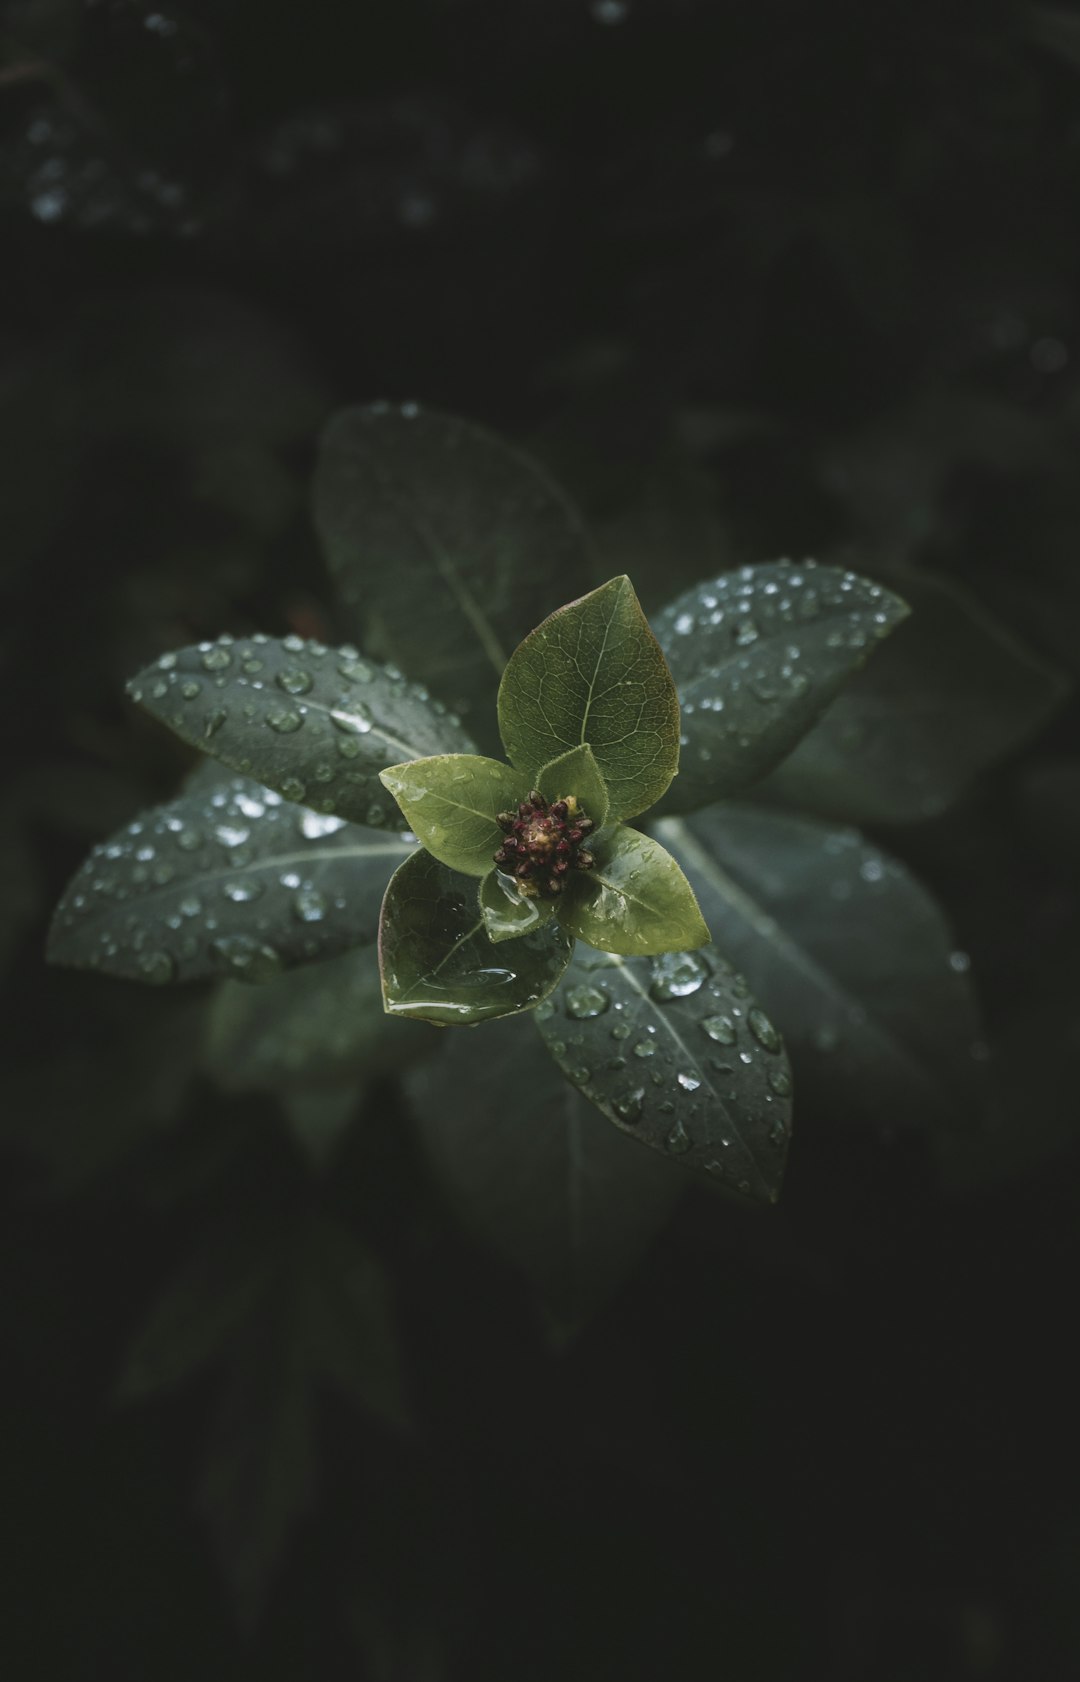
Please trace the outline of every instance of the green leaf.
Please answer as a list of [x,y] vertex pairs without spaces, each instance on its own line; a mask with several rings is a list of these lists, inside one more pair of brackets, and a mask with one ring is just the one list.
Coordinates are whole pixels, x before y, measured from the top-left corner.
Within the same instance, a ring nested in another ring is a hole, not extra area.
[[672,678],[660,648],[645,619],[628,577],[622,576],[556,611],[525,639],[514,652],[503,675],[498,698],[499,726],[509,759],[531,778],[553,759],[587,742],[591,747],[609,794],[609,818],[629,818],[648,808],[660,797],[677,771],[679,759],[679,704]]
[[952,804],[984,769],[1013,750],[1042,726],[1070,692],[1067,680],[1037,657],[953,583],[913,571],[897,574],[898,584],[914,609],[910,623],[884,647],[755,796],[824,815],[868,823],[903,823],[932,817]]
[[334,649],[292,636],[279,640],[258,635],[238,640],[228,638],[166,654],[129,683],[130,695],[184,740],[238,772],[251,775],[289,799],[373,827],[394,826],[398,816],[382,795],[378,773],[388,765],[442,751],[470,751],[472,744],[456,719],[436,707],[425,689],[407,683],[396,673],[361,659],[353,648]]
[[49,961],[153,984],[192,981],[215,975],[253,981],[269,980],[285,968],[333,955],[375,939],[381,899],[389,873],[414,850],[404,838],[347,825],[342,819],[284,803],[280,795],[246,778],[224,779],[213,791],[186,795],[146,813],[107,842],[95,848],[67,888],[55,913],[48,944]]
[[447,1025],[464,1025],[531,1009],[553,989],[569,960],[573,943],[554,921],[513,941],[495,946],[487,935],[471,882],[446,868],[427,852],[418,851],[396,872],[387,889],[380,922],[379,947],[385,1009],[390,1015],[408,1016]]
[[576,872],[569,880],[557,912],[560,923],[576,937],[603,950],[628,955],[645,955],[694,949],[708,943],[710,935],[691,888],[678,864],[658,842],[639,832],[617,825],[603,832],[595,849],[596,867],[586,874]]
[[541,926],[550,920],[554,908],[552,903],[536,897],[527,897],[520,894],[513,879],[493,869],[479,886],[478,903],[488,937],[494,943],[517,938]]
[[753,988],[785,1032],[799,1085],[838,1115],[883,1126],[923,1123],[960,1125],[970,1117],[984,1049],[965,956],[957,952],[939,907],[899,862],[849,829],[726,803],[688,820],[662,820],[656,831],[682,863],[693,883],[719,947],[746,972]]
[[494,855],[504,837],[495,817],[500,811],[516,808],[529,792],[529,780],[500,761],[469,754],[447,754],[396,765],[381,773],[381,780],[401,808],[411,829],[430,853],[449,868],[474,877],[485,877],[492,869]]
[[576,798],[583,814],[592,820],[598,831],[607,822],[609,801],[607,788],[590,745],[585,743],[549,762],[540,772],[537,779],[537,789],[549,803],[571,796]]
[[[343,600],[371,651],[425,676],[437,693],[471,721],[485,718],[493,682],[499,678],[511,648],[548,612],[564,578],[587,576],[588,548],[580,517],[538,464],[473,424],[408,404],[399,408],[383,403],[341,411],[330,423],[322,438],[314,491],[316,523]],[[481,723],[478,734],[485,748],[497,744]]]
[[264,987],[254,988],[227,982],[218,987],[209,1011],[203,1055],[204,1068],[223,1090],[285,1092],[348,1088],[350,1094],[359,1079],[385,1072],[425,1052],[430,1038],[418,1025],[386,1020],[382,1010],[381,988],[376,954],[370,945],[289,973]]
[[625,1133],[746,1198],[774,1203],[779,1195],[791,1124],[791,1077],[780,1035],[752,998],[748,984],[712,948],[696,953],[669,953],[657,958],[625,958],[580,947],[555,995],[536,1012],[536,1021],[552,1055],[569,1080]]
[[690,810],[736,792],[761,779],[789,753],[875,648],[910,612],[905,603],[879,585],[832,567],[782,561],[725,573],[690,590],[663,610],[656,622],[657,635],[670,664],[680,697],[683,738],[681,774],[665,802],[666,810]]
[[[578,1330],[623,1284],[667,1220],[686,1183],[678,1171],[642,1152],[607,1124],[556,1069],[529,1022],[509,1021],[484,1029],[482,1037],[451,1035],[444,1057],[406,1075],[406,1091],[418,1121],[422,1144],[436,1179],[467,1229],[527,1277],[555,1331],[565,1334]],[[481,1077],[488,1100],[478,1104],[475,1093]]]

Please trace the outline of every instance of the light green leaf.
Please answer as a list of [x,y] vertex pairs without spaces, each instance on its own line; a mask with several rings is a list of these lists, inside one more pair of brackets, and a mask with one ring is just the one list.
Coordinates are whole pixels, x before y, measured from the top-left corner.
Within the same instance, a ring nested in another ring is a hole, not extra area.
[[590,873],[573,873],[556,911],[561,924],[575,936],[602,950],[628,955],[644,955],[693,949],[708,943],[710,935],[691,888],[678,864],[656,840],[619,824],[605,831],[595,847],[596,867]]
[[970,1118],[984,1048],[965,955],[957,952],[939,907],[900,863],[850,829],[726,803],[687,820],[662,820],[656,831],[682,863],[693,883],[718,945],[742,969],[786,1036],[800,1087],[840,1116],[881,1126],[923,1124],[960,1126]]
[[501,761],[468,754],[447,754],[396,765],[381,773],[381,779],[404,813],[409,826],[432,855],[453,870],[480,878],[491,872],[494,855],[504,837],[495,817],[501,811],[516,808],[529,792],[529,780]]
[[249,981],[268,981],[286,968],[336,954],[375,939],[381,900],[389,874],[414,848],[402,837],[345,824],[344,820],[286,803],[277,793],[245,778],[230,778],[212,790],[187,795],[148,812],[91,853],[63,894],[51,927],[47,954],[51,962],[157,985],[220,976]]
[[824,815],[868,823],[898,823],[921,820],[941,812],[961,796],[979,774],[1042,727],[1070,692],[1067,679],[1039,658],[954,583],[914,571],[897,573],[897,583],[914,609],[910,623],[878,653],[754,797]]
[[556,611],[523,641],[509,660],[498,693],[499,728],[510,760],[530,777],[560,755],[587,742],[591,747],[609,794],[609,818],[629,818],[648,808],[661,796],[679,767],[679,705],[672,678],[660,648],[645,619],[629,579],[623,576]]
[[486,931],[491,941],[495,943],[510,939],[516,939],[548,922],[554,910],[552,902],[521,895],[513,879],[497,870],[492,870],[480,884],[478,902]]
[[690,810],[740,790],[764,777],[794,748],[877,645],[909,612],[905,603],[879,585],[832,567],[784,561],[742,568],[697,586],[666,607],[656,620],[657,635],[670,664],[680,697],[683,744],[681,774],[665,801],[665,810]]
[[540,1032],[565,1076],[622,1131],[744,1197],[773,1203],[779,1195],[791,1124],[791,1077],[779,1033],[751,996],[749,986],[713,948],[648,959],[599,953],[582,946],[553,997],[534,1013]]
[[395,873],[386,892],[380,925],[379,947],[385,1009],[390,1015],[408,1016],[445,1025],[467,1024],[531,1009],[552,990],[568,963],[573,943],[554,921],[513,941],[494,945],[487,935],[472,883],[439,863],[429,852],[418,851]]
[[280,640],[259,636],[235,640],[229,637],[166,654],[128,684],[130,695],[183,739],[237,772],[251,775],[289,799],[375,828],[399,823],[394,809],[383,797],[377,774],[388,765],[442,751],[469,751],[473,745],[456,718],[437,708],[425,689],[407,683],[396,673],[361,659],[353,648],[334,649],[293,636]]
[[475,425],[409,404],[397,407],[383,403],[344,410],[332,419],[322,438],[315,485],[315,517],[332,575],[368,649],[426,677],[438,694],[466,717],[485,748],[498,745],[485,723],[492,690],[514,645],[549,611],[565,578],[588,577],[588,546],[579,516],[540,465]]
[[590,745],[585,743],[548,763],[540,772],[537,779],[537,789],[549,803],[571,796],[576,798],[584,816],[592,820],[598,831],[607,822],[609,802],[608,792]]
[[[556,1334],[577,1331],[623,1284],[668,1219],[687,1182],[673,1166],[658,1161],[619,1135],[559,1073],[529,1022],[509,1021],[485,1028],[481,1036],[451,1035],[443,1057],[406,1075],[406,1093],[416,1114],[424,1150],[438,1183],[469,1231],[528,1278]],[[480,1064],[489,1101],[475,1101]]]

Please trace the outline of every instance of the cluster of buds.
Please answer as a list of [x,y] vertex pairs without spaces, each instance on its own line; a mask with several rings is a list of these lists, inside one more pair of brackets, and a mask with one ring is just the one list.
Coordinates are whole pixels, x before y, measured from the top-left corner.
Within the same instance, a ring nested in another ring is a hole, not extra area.
[[515,878],[519,893],[530,898],[553,899],[563,892],[569,873],[573,870],[588,870],[594,867],[594,857],[581,845],[596,827],[572,796],[547,803],[539,792],[533,791],[517,810],[498,813],[497,821],[506,838],[494,856],[496,865]]

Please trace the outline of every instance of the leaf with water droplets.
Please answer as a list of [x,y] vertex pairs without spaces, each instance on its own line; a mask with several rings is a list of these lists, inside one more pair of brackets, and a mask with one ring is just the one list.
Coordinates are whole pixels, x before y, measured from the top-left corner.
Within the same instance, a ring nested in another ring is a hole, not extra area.
[[609,805],[608,792],[594,755],[587,742],[548,763],[537,775],[537,789],[549,803],[573,796],[583,815],[590,819],[598,831],[607,822]]
[[642,955],[690,949],[706,944],[710,936],[691,888],[678,864],[664,848],[650,837],[618,824],[602,832],[595,849],[596,866],[587,872],[574,873],[556,909],[560,924],[576,937],[603,950],[628,955]]
[[347,825],[342,819],[288,804],[275,792],[249,779],[222,777],[218,784],[151,810],[94,850],[69,885],[54,916],[47,952],[51,962],[156,984],[223,976],[246,981],[268,981],[286,968],[336,954],[375,939],[380,903],[390,872],[414,849],[404,838]]
[[965,956],[957,951],[939,907],[902,864],[850,829],[726,802],[693,818],[661,820],[656,829],[691,878],[720,948],[744,970],[756,993],[782,1028],[801,1088],[835,1114],[884,1126],[922,1122],[957,1126],[969,1118],[979,1083],[980,1027]]
[[471,754],[446,754],[395,765],[381,773],[380,780],[399,805],[408,824],[428,851],[449,868],[479,878],[491,873],[494,855],[505,838],[496,814],[517,807],[529,794],[529,780],[503,762]]
[[551,761],[588,742],[609,796],[609,818],[629,818],[647,809],[661,797],[679,767],[679,702],[665,658],[645,619],[629,579],[623,575],[556,611],[521,642],[505,668],[498,694],[499,729],[510,761],[532,779]]
[[487,934],[493,943],[517,938],[541,926],[551,918],[554,908],[552,903],[536,897],[527,897],[520,894],[514,879],[497,870],[493,870],[479,883],[478,902]]
[[370,827],[403,826],[379,782],[379,771],[400,761],[443,752],[470,752],[472,744],[458,722],[418,686],[406,683],[398,673],[360,658],[352,647],[334,649],[292,635],[281,640],[258,635],[185,648],[163,656],[128,684],[131,695],[184,740],[235,771],[251,775],[289,799]]
[[[565,1335],[578,1329],[622,1284],[666,1222],[685,1185],[679,1172],[639,1151],[604,1122],[574,1088],[562,1079],[529,1023],[509,1021],[483,1029],[483,1036],[450,1036],[445,1056],[406,1075],[406,1092],[417,1117],[423,1146],[434,1175],[453,1207],[478,1238],[523,1273],[537,1293],[554,1330]],[[489,1102],[475,1101],[480,1061]]]
[[560,987],[535,1016],[540,1032],[563,1074],[622,1131],[745,1198],[774,1203],[779,1195],[791,1125],[791,1076],[780,1036],[752,997],[748,985],[712,947],[694,952],[627,958],[579,947]]
[[1069,694],[1068,681],[1045,663],[953,582],[906,569],[896,580],[913,609],[911,620],[834,702],[811,731],[754,796],[771,802],[860,823],[900,823],[924,820],[954,804],[979,774],[1041,728]]
[[837,568],[785,561],[741,568],[696,586],[665,608],[656,620],[656,631],[678,687],[683,738],[680,775],[665,801],[665,810],[688,811],[740,790],[764,777],[791,751],[874,649],[910,612],[904,601],[881,586]]
[[386,891],[380,923],[379,948],[385,1010],[392,1015],[407,1016],[444,1025],[466,1025],[531,1009],[549,994],[565,970],[574,943],[553,921],[514,940],[495,944],[488,938],[473,882],[439,863],[429,852],[417,850],[395,874]]
[[484,723],[493,688],[512,649],[555,603],[564,578],[588,576],[588,546],[579,516],[539,465],[476,425],[413,405],[378,404],[341,411],[330,423],[322,438],[315,487],[315,516],[329,566],[357,628],[374,652],[426,677],[438,694],[463,714],[486,749],[498,745]]

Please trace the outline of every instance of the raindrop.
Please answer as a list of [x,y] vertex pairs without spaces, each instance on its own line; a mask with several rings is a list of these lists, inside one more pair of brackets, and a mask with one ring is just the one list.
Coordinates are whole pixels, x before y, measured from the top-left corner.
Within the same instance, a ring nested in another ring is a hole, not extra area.
[[211,942],[209,950],[212,957],[221,967],[238,980],[256,984],[268,981],[280,974],[284,966],[281,957],[274,948],[243,935],[235,935],[221,938]]
[[258,879],[249,876],[225,883],[222,890],[226,898],[235,903],[249,903],[259,898],[264,891],[263,885]]
[[581,1085],[585,1085],[591,1077],[591,1071],[587,1066],[579,1065],[569,1070],[570,1078],[575,1084]]
[[610,996],[600,988],[590,985],[582,985],[570,989],[565,996],[565,1006],[566,1014],[576,1020],[585,1020],[601,1016],[610,1008]]
[[318,890],[309,887],[301,890],[296,894],[293,907],[297,919],[303,922],[310,923],[322,921],[326,915],[327,905],[325,898]]
[[280,785],[280,792],[287,799],[294,802],[300,802],[304,800],[307,791],[305,785],[297,779],[292,777],[288,777],[283,779]]
[[280,734],[292,733],[300,729],[303,723],[303,717],[297,710],[279,707],[273,709],[266,714],[266,722],[271,729]]
[[377,802],[373,802],[367,809],[365,816],[365,822],[368,826],[377,828],[383,826],[387,820],[386,809]]
[[626,1124],[636,1124],[641,1118],[645,1095],[644,1088],[639,1088],[626,1093],[615,1101],[613,1107],[616,1115]]
[[680,1087],[687,1092],[692,1092],[697,1090],[701,1086],[701,1081],[696,1077],[680,1071],[677,1075],[677,1080]]
[[204,738],[209,740],[227,721],[228,715],[225,708],[216,708],[207,716],[204,726]]
[[337,816],[309,811],[302,815],[300,825],[302,833],[306,839],[318,839],[335,833],[345,826],[346,820]]
[[290,695],[303,695],[309,693],[313,686],[313,678],[309,672],[299,667],[288,667],[278,672],[275,681],[280,688]]
[[767,1078],[769,1087],[777,1096],[786,1097],[791,1093],[791,1080],[785,1069],[770,1070]]
[[692,1141],[681,1120],[677,1120],[675,1124],[665,1138],[665,1148],[670,1154],[681,1155],[691,1148]]
[[653,978],[650,990],[651,996],[661,1003],[698,992],[710,973],[705,961],[693,953],[666,953],[653,960]]
[[188,701],[196,699],[201,693],[201,686],[196,680],[190,680],[183,683],[180,688],[180,692],[183,699]]
[[734,1024],[729,1016],[718,1014],[704,1019],[700,1025],[703,1031],[709,1039],[719,1044],[732,1045],[736,1043],[737,1031]]
[[351,735],[367,734],[372,729],[372,720],[368,712],[358,702],[342,700],[336,708],[331,710],[329,715],[332,723],[339,731]]
[[761,1046],[768,1051],[778,1053],[782,1048],[782,1042],[779,1033],[764,1012],[755,1007],[749,1011],[747,1021],[750,1031]]
[[656,1046],[654,1040],[648,1039],[639,1042],[634,1048],[634,1055],[641,1059],[648,1059],[653,1057],[656,1053]]
[[231,664],[231,653],[226,647],[214,646],[203,651],[201,658],[201,664],[204,670],[216,672],[226,670]]
[[630,1037],[632,1030],[628,1023],[621,1022],[611,1029],[611,1038],[618,1041],[624,1041]]
[[339,674],[349,681],[367,683],[373,681],[374,673],[372,667],[359,658],[347,657],[339,661],[338,670]]
[[241,846],[250,837],[250,829],[246,826],[223,823],[215,826],[214,834],[217,840],[227,847],[232,848]]

